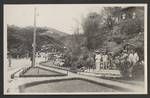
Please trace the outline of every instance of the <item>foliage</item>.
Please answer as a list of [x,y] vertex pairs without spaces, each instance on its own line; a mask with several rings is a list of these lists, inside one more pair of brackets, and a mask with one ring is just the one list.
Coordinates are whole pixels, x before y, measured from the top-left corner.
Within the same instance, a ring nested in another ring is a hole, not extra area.
[[[139,32],[143,32],[143,28],[144,24],[143,25],[144,18],[143,13],[143,9],[137,8],[139,7],[131,8],[112,7],[104,7],[100,14],[95,12],[90,13],[83,19],[82,26],[84,33],[85,38],[86,36],[87,42],[87,47],[89,50],[94,49],[94,50],[100,48],[106,48],[108,49],[106,50],[112,49],[116,47],[120,47],[122,44],[122,49],[124,44],[129,40],[132,39],[136,36],[138,36]],[[123,19],[121,18],[123,13],[126,13],[127,15],[132,13],[133,11],[138,12],[135,18],[134,19],[126,17],[126,19]],[[141,40],[136,40],[135,44],[136,43],[137,43]],[[112,43],[114,44],[114,46],[109,44]],[[116,19],[118,19],[118,22],[116,22]],[[143,46],[140,45],[141,49]],[[144,43],[144,41],[141,42]],[[110,48],[107,48],[108,46]]]
[[[21,57],[26,56],[28,54],[32,54],[32,48],[33,38],[33,34],[34,28],[30,26],[28,27],[19,27],[12,25],[8,25],[7,31],[8,41],[8,51],[11,53],[12,57],[17,57],[17,55]],[[56,39],[45,34],[48,30],[48,28],[42,27],[37,27],[36,38],[36,43],[37,43],[36,47],[36,51],[40,51],[41,50],[43,45],[44,45],[55,44],[53,45],[57,48],[61,48],[57,46],[62,46],[62,44],[59,39]]]
[[[79,30],[76,32],[72,35],[70,37],[69,42],[67,39],[66,46],[68,46],[70,50],[70,53],[68,53],[69,57],[70,62],[68,65],[73,67],[74,68],[80,68],[84,66],[84,67],[89,68],[93,68],[95,67],[94,60],[94,55],[92,54],[95,49],[100,49],[100,48],[105,50],[105,48],[108,52],[112,52],[114,56],[118,54],[124,47],[127,43],[134,43],[137,47],[136,48],[138,49],[138,53],[142,53],[140,54],[140,58],[143,58],[143,52],[144,38],[141,36],[145,35],[142,33],[139,36],[139,32],[144,32],[143,31],[143,25],[142,21],[144,21],[142,17],[142,15],[138,16],[134,19],[130,18],[126,18],[125,20],[121,19],[120,16],[121,18],[122,13],[124,13],[124,9],[120,7],[106,7],[100,12],[102,13],[93,12],[89,13],[85,18],[83,18],[81,25],[83,30],[83,34],[81,34],[78,32]],[[120,68],[120,72],[121,70],[122,74],[126,73],[126,72],[128,68],[124,68],[123,66],[121,67]],[[120,21],[116,23],[115,20],[116,17],[119,17],[120,19]],[[142,13],[137,13],[140,14]]]
[[[115,55],[119,53],[124,47],[127,43],[131,43],[131,42],[135,44],[137,49],[138,53],[142,53],[140,54],[140,58],[143,58],[143,52],[144,38],[141,36],[145,35],[142,33],[139,36],[139,32],[144,32],[143,31],[143,25],[142,21],[144,21],[142,17],[142,15],[138,16],[134,19],[130,18],[128,18],[124,20],[120,19],[120,21],[116,23],[115,20],[116,16],[120,18],[122,13],[124,13],[124,9],[120,7],[116,7],[110,8],[112,7],[105,7],[101,12],[101,13],[92,12],[87,15],[82,21],[83,34],[76,33],[73,35],[72,36],[68,44],[68,47],[69,45],[71,52],[70,50],[72,56],[70,56],[71,60],[70,66],[74,66],[76,68],[83,66],[87,68],[96,66],[95,65],[94,62],[94,55],[90,56],[89,54],[95,50],[100,48],[102,49],[106,49],[106,50],[111,52]],[[123,69],[129,69],[127,68],[120,67],[120,69],[122,73],[126,73],[127,72]],[[142,13],[137,13],[140,14]],[[117,16],[116,14],[117,12]]]
[[97,48],[98,43],[99,44],[101,45],[103,43],[101,43],[104,37],[105,36],[103,36],[106,31],[106,28],[102,28],[103,26],[101,23],[102,19],[103,20],[101,15],[100,15],[97,13],[90,13],[83,21],[82,26],[84,33],[84,34],[86,38],[87,43],[87,47],[89,50]]

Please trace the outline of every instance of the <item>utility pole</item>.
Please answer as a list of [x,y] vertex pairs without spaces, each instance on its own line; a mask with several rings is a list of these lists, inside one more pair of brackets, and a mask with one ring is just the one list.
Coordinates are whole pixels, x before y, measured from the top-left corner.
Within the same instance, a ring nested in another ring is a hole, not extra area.
[[33,56],[32,63],[32,67],[35,67],[35,59],[36,55],[35,57],[36,53],[36,6],[34,9],[34,28],[33,41],[33,46],[32,44],[33,48]]

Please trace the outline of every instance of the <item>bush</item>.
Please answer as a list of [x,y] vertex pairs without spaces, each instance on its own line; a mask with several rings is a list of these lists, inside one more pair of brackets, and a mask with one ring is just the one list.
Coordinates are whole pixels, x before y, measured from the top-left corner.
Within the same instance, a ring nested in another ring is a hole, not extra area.
[[143,80],[144,78],[144,67],[140,62],[136,62],[138,63],[134,66],[133,66],[132,70],[131,67],[131,66],[129,62],[127,61],[120,63],[120,66],[118,66],[121,73],[124,78],[129,78],[130,71],[128,70],[131,70],[132,76],[132,79],[136,79],[137,80],[138,79]]
[[143,80],[144,78],[144,66],[140,63],[138,62],[133,68],[132,75],[133,73],[133,79],[139,79]]
[[121,66],[118,66],[121,73],[123,77],[128,77],[129,75],[129,64],[131,64],[127,61],[123,61],[125,62],[121,62],[120,65]]

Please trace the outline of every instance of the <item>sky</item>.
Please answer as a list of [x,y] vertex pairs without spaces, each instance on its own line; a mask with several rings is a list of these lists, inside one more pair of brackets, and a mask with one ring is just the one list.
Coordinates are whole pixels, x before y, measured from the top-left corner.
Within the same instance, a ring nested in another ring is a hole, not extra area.
[[[18,4],[20,5],[6,4],[8,5],[4,5],[4,23],[6,24],[20,26],[20,27],[33,26],[34,22],[34,9],[36,6],[37,10],[37,20],[36,25],[40,27],[50,27],[61,31],[69,34],[73,34],[74,32],[74,30],[77,26],[77,24],[81,24],[81,22],[82,18],[86,17],[86,15],[90,12],[96,12],[100,13],[103,7],[118,6],[127,7],[133,5],[131,6],[136,6],[138,5],[136,4],[98,4],[37,4]],[[139,7],[141,5],[139,4],[138,4]],[[82,33],[82,29],[81,27],[81,31]],[[143,6],[142,3],[141,6]]]
[[80,24],[83,17],[84,17],[90,12],[100,12],[102,8],[100,5],[96,4],[95,5],[91,4],[90,5],[86,4],[82,5],[83,4],[74,5],[76,4],[50,4],[46,5],[6,5],[4,6],[4,10],[6,21],[7,24],[12,25],[21,26],[19,27],[33,26],[34,22],[34,9],[36,6],[37,12],[36,25],[42,27],[49,27],[54,28],[61,31],[72,34],[74,30],[74,29],[77,25],[78,22]]

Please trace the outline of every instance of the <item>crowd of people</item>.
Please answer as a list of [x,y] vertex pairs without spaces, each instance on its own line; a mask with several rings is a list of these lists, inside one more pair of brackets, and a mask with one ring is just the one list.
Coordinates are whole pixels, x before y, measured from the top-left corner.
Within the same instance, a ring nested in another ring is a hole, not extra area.
[[98,50],[93,53],[89,54],[85,55],[87,56],[82,55],[79,57],[73,57],[73,55],[67,53],[67,55],[60,53],[56,55],[50,56],[49,57],[50,60],[53,56],[53,60],[52,60],[54,65],[68,67],[77,67],[77,69],[95,69],[95,71],[108,70],[121,70],[122,74],[128,74],[129,77],[132,77],[132,72],[133,68],[137,65],[137,63],[145,62],[144,61],[140,59],[139,55],[136,50],[132,49],[128,50],[124,49],[126,50],[123,50],[115,56],[113,53],[105,51],[98,51]]
[[131,77],[132,77],[132,71],[134,67],[139,61],[139,57],[138,53],[134,50],[133,49],[131,50],[123,50],[119,55],[113,56],[111,53],[103,52],[96,51],[95,59],[95,63],[96,69],[97,71],[107,69],[105,70],[110,69],[118,69],[122,70],[123,75],[125,72],[125,74],[128,73],[128,76]]
[[95,60],[96,70],[99,71],[101,69],[108,69],[110,64],[109,63],[110,60],[108,60],[109,58],[107,54],[105,53],[107,52],[102,52],[96,51]]
[[119,63],[116,64],[120,67],[117,68],[121,68],[123,74],[128,75],[130,77],[132,77],[132,73],[133,69],[137,64],[138,66],[138,64],[140,60],[139,61],[139,56],[137,52],[135,50],[131,50],[127,51],[128,50],[123,50],[122,54],[121,54],[119,58],[118,56],[119,60]]

